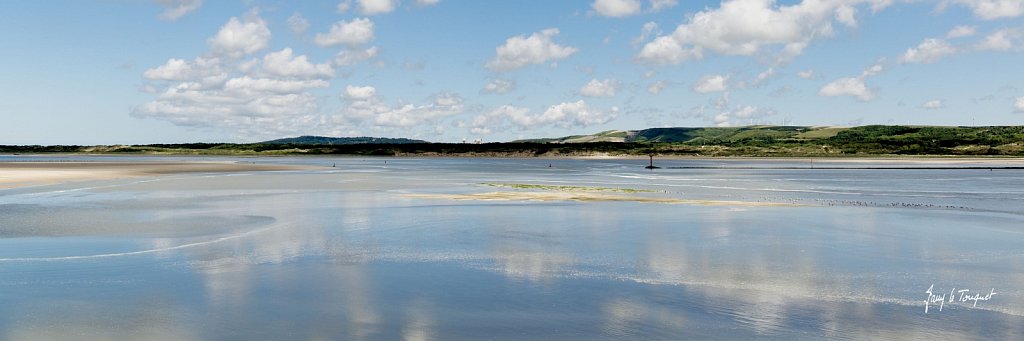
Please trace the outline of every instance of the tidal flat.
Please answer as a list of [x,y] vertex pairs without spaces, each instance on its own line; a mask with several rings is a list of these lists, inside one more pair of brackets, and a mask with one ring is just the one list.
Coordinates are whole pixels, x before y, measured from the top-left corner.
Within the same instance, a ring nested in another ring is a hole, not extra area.
[[[787,159],[677,159],[656,161],[662,169],[646,170],[647,159],[328,158],[308,157],[182,157],[0,156],[0,179],[9,179],[0,190],[0,340],[105,339],[190,340],[231,339],[587,340],[602,339],[796,339],[987,340],[1024,338],[1024,173],[1022,160],[813,160]],[[13,170],[30,161],[39,166],[15,179]],[[153,162],[182,165],[172,171],[159,171]],[[81,175],[68,161],[89,165]]]

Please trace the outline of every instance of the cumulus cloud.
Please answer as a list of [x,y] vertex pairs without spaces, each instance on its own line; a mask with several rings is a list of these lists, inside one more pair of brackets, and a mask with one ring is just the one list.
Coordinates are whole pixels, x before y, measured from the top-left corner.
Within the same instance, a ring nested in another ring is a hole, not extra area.
[[592,79],[579,90],[580,95],[588,97],[614,97],[618,87],[618,81],[613,79],[603,79],[605,80]]
[[316,44],[322,47],[333,46],[343,44],[350,46],[355,46],[368,43],[374,39],[374,23],[367,18],[357,18],[350,21],[340,21],[334,24],[327,33],[317,33],[314,40]]
[[699,93],[721,92],[728,89],[727,81],[728,83],[729,76],[721,75],[706,75],[702,77],[693,85],[692,90]]
[[351,1],[353,0],[343,0],[338,3],[336,7],[336,11],[339,13],[346,13],[351,7]]
[[420,6],[430,6],[438,4],[440,0],[416,0],[415,3]]
[[945,0],[939,4],[938,9],[942,10],[951,5],[957,5],[969,8],[976,17],[986,20],[990,20],[1015,17],[1024,15],[1024,1],[1016,0]]
[[191,62],[181,59],[170,58],[165,64],[158,67],[146,70],[143,74],[144,78],[151,80],[178,81],[185,81],[187,80],[196,81],[211,77],[220,78],[226,78],[226,74],[221,65],[221,60],[216,58],[207,58],[197,57]]
[[677,64],[687,60],[702,59],[706,51],[727,55],[749,56],[757,54],[771,47],[780,62],[799,55],[813,40],[834,35],[833,21],[852,27],[857,25],[854,6],[863,3],[874,3],[866,0],[804,1],[797,4],[777,7],[775,0],[726,0],[716,9],[707,9],[691,16],[688,22],[678,26],[672,34],[658,37],[644,46],[636,57],[638,62],[657,64]]
[[376,97],[376,91],[375,87],[369,86],[357,86],[347,85],[345,90],[342,95],[344,99],[345,98],[351,100],[365,100]]
[[[130,113],[133,117],[165,120],[177,125],[221,129],[246,138],[271,137],[300,133],[338,133],[338,126],[320,112],[317,96],[310,91],[329,87],[335,70],[328,64],[311,62],[307,56],[298,54],[287,48],[258,57],[242,59],[245,54],[253,54],[264,48],[270,35],[263,21],[253,11],[243,20],[232,18],[209,40],[210,52],[190,60],[172,58],[162,65],[146,70],[142,76],[148,81],[143,87],[156,96],[152,100],[133,107]],[[251,46],[244,42],[255,42]]]
[[417,105],[413,104],[405,104],[389,105],[377,96],[376,88],[369,86],[356,86],[348,85],[341,96],[348,104],[337,112],[336,119],[349,124],[355,124],[367,121],[378,127],[407,128],[435,122],[441,119],[462,113],[464,109],[464,101],[460,96],[449,93],[442,93],[434,96],[430,103]]
[[160,15],[160,18],[165,20],[174,21],[189,13],[194,11],[203,5],[203,0],[156,0],[156,3],[166,8]]
[[951,39],[972,36],[976,34],[976,27],[972,26],[961,25],[955,27],[948,32],[946,36],[947,38]]
[[1024,45],[1024,31],[1017,29],[1001,29],[986,36],[983,40],[978,43],[976,47],[978,50],[989,51],[1008,51],[1015,48],[1019,48]]
[[485,93],[502,94],[510,92],[515,89],[516,85],[515,81],[502,79],[495,79],[490,82],[486,84],[482,90]]
[[601,16],[612,17],[621,17],[633,15],[640,13],[641,3],[639,0],[595,0],[591,6],[594,11]]
[[316,64],[309,62],[307,56],[303,55],[295,56],[291,48],[286,48],[280,51],[269,53],[263,57],[263,70],[271,75],[281,77],[312,78],[331,78],[334,74],[334,70],[328,63]]
[[646,10],[642,9],[642,2],[639,0],[594,0],[591,5],[592,10],[597,14],[603,16],[616,18],[630,16],[646,12],[656,12],[676,6],[679,0],[648,0],[649,5]]
[[947,42],[941,39],[930,38],[925,40],[917,46],[908,49],[900,59],[900,62],[907,63],[933,63],[946,56],[959,52],[956,48],[952,46]]
[[776,74],[775,67],[769,67],[768,69],[758,74],[752,82],[751,80],[751,85],[756,86],[760,85],[772,77]]
[[528,108],[524,108],[507,105],[501,106],[489,112],[476,116],[469,125],[472,133],[488,133],[498,129],[504,129],[506,122],[521,129],[526,129],[547,126],[555,126],[563,128],[592,126],[606,123],[615,118],[618,108],[614,107],[608,111],[599,110],[589,106],[582,100],[574,102],[565,102],[548,107],[541,115],[531,115]]
[[810,79],[814,78],[815,74],[814,70],[812,69],[808,69],[810,70],[800,71],[796,74],[801,78],[806,79]]
[[852,96],[862,101],[869,101],[874,99],[876,95],[874,90],[866,88],[863,77],[850,77],[848,78],[841,78],[825,85],[819,91],[819,95],[831,97],[842,96]]
[[244,21],[232,16],[226,24],[224,24],[215,36],[210,38],[207,42],[213,53],[224,56],[234,58],[239,58],[245,55],[257,52],[267,47],[271,37],[271,33],[267,26],[265,21],[254,11],[245,16]]
[[358,2],[361,13],[365,15],[373,15],[387,13],[391,12],[395,10],[397,4],[397,0],[355,0]]
[[640,44],[648,40],[649,37],[656,33],[658,27],[657,23],[653,22],[646,22],[642,27],[640,36],[636,37],[632,42],[636,45]]
[[922,104],[921,108],[929,110],[936,110],[945,107],[945,104],[943,100],[929,100]]
[[714,116],[713,120],[716,126],[720,127],[724,127],[740,125],[750,125],[755,124],[762,118],[775,115],[775,110],[746,105],[748,106],[741,106],[728,110],[723,111]]
[[868,88],[865,83],[866,79],[876,75],[884,71],[883,60],[866,68],[859,77],[854,77],[842,78],[829,83],[822,87],[819,91],[819,95],[828,97],[845,96],[851,96],[856,98],[861,101],[872,101],[876,96],[876,90]]
[[650,10],[654,12],[660,11],[664,9],[670,8],[678,5],[678,0],[650,0]]
[[352,65],[375,58],[378,55],[379,51],[378,47],[373,46],[365,49],[350,47],[344,49],[336,54],[333,60],[333,66],[342,67]]
[[509,71],[533,64],[541,64],[551,61],[555,61],[567,58],[579,50],[573,47],[560,45],[552,41],[552,37],[559,35],[559,29],[551,28],[527,36],[523,35],[508,38],[504,44],[496,48],[496,56],[485,65],[489,69],[500,72]]
[[1014,111],[1018,113],[1024,113],[1024,96],[1020,97],[1017,97],[1014,104]]
[[647,91],[652,94],[656,95],[661,93],[665,89],[669,86],[669,82],[665,80],[660,80],[651,84],[647,87]]
[[310,25],[307,19],[304,18],[300,13],[296,12],[287,19],[287,23],[290,30],[298,35],[307,31]]

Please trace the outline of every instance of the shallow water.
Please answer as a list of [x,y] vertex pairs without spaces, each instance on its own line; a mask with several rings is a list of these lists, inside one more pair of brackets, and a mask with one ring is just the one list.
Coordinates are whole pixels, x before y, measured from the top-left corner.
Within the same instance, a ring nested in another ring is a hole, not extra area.
[[[723,160],[674,160],[659,162],[662,167],[710,167],[644,170],[645,160],[246,158],[247,162],[319,165],[323,170],[234,174],[194,174],[111,180],[0,190],[0,340],[68,339],[558,339],[1022,339],[1024,329],[1024,170],[944,169],[940,170],[798,169],[800,161]],[[785,203],[797,206],[697,205],[621,202],[480,201],[412,198],[405,194],[461,194],[538,189],[494,188],[483,183],[583,186],[653,191],[619,194],[640,197]],[[996,292],[989,301],[949,303],[949,291]],[[924,305],[929,287],[947,296],[941,308]],[[835,167],[864,167],[863,163],[837,162]]]

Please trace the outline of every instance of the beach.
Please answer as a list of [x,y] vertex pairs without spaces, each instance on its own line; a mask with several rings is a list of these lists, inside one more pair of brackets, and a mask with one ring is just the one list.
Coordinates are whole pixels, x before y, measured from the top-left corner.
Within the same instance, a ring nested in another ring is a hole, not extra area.
[[49,185],[76,181],[105,180],[121,178],[153,176],[189,173],[232,173],[243,172],[300,170],[310,168],[301,166],[260,164],[237,162],[197,161],[177,162],[158,161],[144,162],[107,162],[103,161],[85,162],[0,162],[0,189],[30,186]]

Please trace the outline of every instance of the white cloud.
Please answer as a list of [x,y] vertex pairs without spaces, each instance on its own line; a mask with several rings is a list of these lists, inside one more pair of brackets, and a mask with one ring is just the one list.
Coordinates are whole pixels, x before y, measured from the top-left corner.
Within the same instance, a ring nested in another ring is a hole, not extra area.
[[633,15],[640,13],[641,7],[641,2],[638,0],[595,0],[591,6],[592,8],[597,14],[608,17],[621,17]]
[[870,1],[863,0],[803,1],[797,4],[785,6],[777,6],[774,0],[724,0],[719,8],[701,11],[690,17],[689,22],[679,25],[672,34],[659,37],[644,46],[636,57],[639,62],[658,64],[676,64],[686,60],[702,58],[706,50],[725,55],[737,55],[748,56],[757,54],[773,46],[780,62],[801,54],[804,48],[815,39],[832,36],[834,32],[832,22],[837,21],[848,26],[856,26],[855,10],[852,6]]
[[658,94],[668,87],[669,83],[668,81],[664,80],[660,80],[653,83],[648,86],[647,90],[649,93],[657,95]]
[[907,63],[933,63],[946,56],[954,54],[959,51],[946,41],[939,39],[930,38],[925,40],[916,47],[909,48],[900,59],[900,62]]
[[951,39],[972,36],[976,34],[976,27],[972,26],[961,25],[955,27],[948,32],[946,36],[947,38]]
[[438,120],[462,113],[464,109],[463,100],[460,96],[448,93],[442,93],[434,96],[431,103],[419,105],[409,104],[387,105],[377,96],[376,89],[371,86],[356,86],[347,85],[342,97],[349,103],[339,111],[336,119],[350,124],[368,121],[377,127],[406,128],[427,124],[434,125]]
[[317,33],[313,42],[322,47],[326,47],[342,44],[353,46],[364,44],[374,40],[374,23],[367,18],[357,18],[350,21],[340,21],[331,26],[330,32],[324,33]]
[[513,91],[516,87],[516,83],[511,80],[499,79],[495,79],[490,82],[486,84],[482,90],[485,93],[504,94]]
[[647,9],[643,11],[641,0],[594,0],[590,6],[596,14],[607,17],[613,17],[617,18],[635,15],[645,12],[649,13],[656,12],[678,5],[678,0],[649,0],[649,5]]
[[721,92],[728,89],[727,82],[730,76],[718,75],[706,75],[702,77],[693,85],[692,90],[699,93]]
[[1018,113],[1024,113],[1024,96],[1020,97],[1017,97],[1015,102],[1014,105],[1014,111]]
[[810,79],[814,78],[815,74],[814,70],[812,69],[808,69],[810,70],[800,71],[796,74],[801,78],[806,79]]
[[878,62],[868,67],[857,77],[842,78],[829,83],[822,87],[819,91],[819,95],[828,97],[845,96],[851,96],[865,102],[873,100],[877,94],[875,89],[871,89],[866,86],[865,81],[868,78],[877,75],[885,70],[885,60],[883,59]]
[[1003,29],[992,33],[985,37],[982,41],[977,44],[976,48],[980,50],[991,51],[1008,51],[1014,48],[1024,45],[1024,31],[1017,29]]
[[579,51],[573,47],[559,45],[550,40],[560,32],[555,27],[531,34],[529,37],[522,35],[509,38],[506,43],[496,48],[496,57],[486,64],[487,69],[502,72],[517,69],[532,64],[539,64],[564,59]]
[[940,109],[945,107],[945,104],[943,100],[929,100],[922,104],[921,108],[929,110],[933,110]]
[[416,0],[415,3],[420,6],[430,6],[438,4],[440,0]]
[[762,84],[765,81],[774,76],[776,72],[774,67],[768,67],[770,68],[758,74],[755,78],[751,83],[755,86]]
[[678,5],[678,0],[650,0],[650,11],[657,12]]
[[160,15],[160,18],[165,20],[174,21],[189,13],[194,11],[203,5],[203,0],[156,0],[156,3],[166,8]]
[[294,56],[293,52],[290,48],[286,48],[280,51],[266,54],[263,59],[263,70],[271,75],[281,77],[312,78],[316,78],[320,77],[327,78],[333,77],[334,73],[334,69],[327,63],[319,64],[310,63],[305,55]]
[[378,47],[373,46],[365,49],[351,47],[344,49],[337,54],[336,55],[333,60],[333,65],[340,67],[352,65],[374,58],[378,55],[379,51]]
[[227,78],[220,65],[221,61],[215,58],[209,59],[200,57],[191,62],[180,59],[169,59],[165,64],[158,67],[146,70],[143,74],[144,78],[152,80],[177,81],[184,81],[188,80],[197,81],[209,77],[218,76],[221,78]]
[[340,1],[336,7],[337,14],[338,13],[346,13],[351,7],[351,1],[353,0],[342,0],[344,1]]
[[435,122],[441,119],[456,115],[462,113],[464,109],[463,104],[464,100],[455,94],[443,93],[434,96],[432,103],[424,105],[418,105],[406,104],[378,114],[374,121],[375,125],[387,127],[412,127]]
[[943,10],[946,7],[952,5],[959,5],[967,7],[971,10],[976,17],[986,20],[990,20],[1004,18],[1009,18],[1024,15],[1024,1],[1018,0],[946,0],[938,5],[939,10]]
[[611,79],[597,80],[599,79],[592,79],[578,91],[580,95],[588,97],[614,97],[618,87],[618,81]]
[[884,71],[884,60],[870,66],[863,71],[861,77],[864,78],[876,75]]
[[132,108],[130,114],[134,117],[165,120],[177,125],[220,129],[247,139],[274,137],[292,134],[338,133],[340,126],[321,113],[318,98],[311,91],[329,87],[334,71],[330,65],[313,63],[304,55],[296,55],[289,47],[259,57],[243,58],[265,48],[270,35],[263,20],[253,10],[242,20],[233,17],[219,31],[217,35],[209,39],[210,52],[191,61],[172,58],[162,65],[146,70],[142,76],[149,81],[144,87],[145,91],[154,94],[155,98]]
[[637,60],[641,62],[656,64],[678,64],[687,60],[703,58],[702,49],[697,48],[684,50],[678,41],[669,36],[661,36],[644,45],[641,51],[637,56]]
[[858,25],[856,18],[856,9],[849,5],[844,5],[839,7],[835,11],[835,20],[849,27],[857,27]]
[[633,41],[632,40],[633,44],[639,44],[644,42],[648,40],[651,35],[656,33],[658,27],[657,23],[653,22],[646,22],[642,27],[640,36],[636,37]]
[[765,117],[775,115],[775,111],[773,110],[747,105],[749,106],[740,106],[730,110],[723,111],[713,117],[716,126],[723,127],[742,125],[752,125],[758,123],[759,119]]
[[238,58],[248,54],[252,54],[261,50],[267,47],[271,37],[271,33],[263,19],[259,17],[257,12],[253,11],[246,15],[244,21],[234,17],[230,18],[228,22],[222,26],[216,35],[207,41],[212,51],[216,54],[233,58]]
[[352,100],[367,100],[376,96],[376,89],[371,86],[357,86],[347,85],[345,91],[342,96],[347,99]]
[[287,23],[290,30],[298,35],[307,31],[310,25],[307,19],[304,18],[300,13],[296,12],[287,19]]
[[564,128],[577,127],[584,127],[606,123],[615,118],[619,108],[614,107],[606,112],[588,106],[583,100],[573,102],[565,102],[550,106],[544,113],[537,115],[529,115],[529,109],[507,105],[499,107],[489,112],[476,116],[469,125],[472,133],[489,133],[496,130],[504,130],[504,123],[509,123],[521,129],[527,129],[545,126],[555,126]]
[[840,96],[852,96],[862,101],[869,101],[875,98],[876,94],[873,90],[867,88],[864,82],[864,77],[852,77],[850,78],[844,78],[836,80],[822,87],[819,91],[819,95],[831,97]]
[[396,7],[397,0],[357,0],[361,12],[365,15],[371,15],[387,13],[394,11]]
[[248,76],[244,76],[239,78],[234,78],[227,81],[224,86],[224,90],[243,93],[243,95],[253,95],[261,93],[290,94],[304,91],[308,89],[317,88],[325,88],[329,86],[328,82],[320,79],[304,80],[285,80],[269,78],[252,78]]

